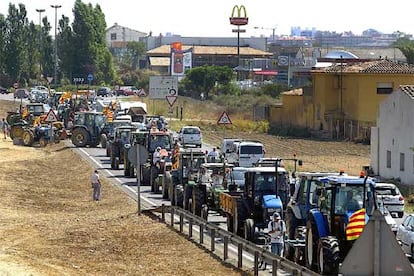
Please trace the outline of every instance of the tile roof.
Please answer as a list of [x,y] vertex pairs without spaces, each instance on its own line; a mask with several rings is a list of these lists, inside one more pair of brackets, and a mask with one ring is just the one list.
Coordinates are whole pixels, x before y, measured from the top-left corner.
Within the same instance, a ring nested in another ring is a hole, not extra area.
[[331,66],[315,70],[315,72],[328,73],[337,73],[342,71],[344,73],[356,73],[379,74],[414,74],[414,65],[404,63],[400,63],[389,60],[380,60],[360,62],[356,62],[345,64],[344,63],[341,70],[341,64],[335,64]]
[[414,85],[400,85],[399,90],[406,94],[412,99],[414,100]]
[[[237,55],[237,46],[200,46],[182,45],[182,50],[187,50],[193,47],[193,53],[196,55]],[[240,55],[251,56],[258,56],[269,57],[273,55],[272,53],[256,49],[249,47],[240,47]],[[147,55],[169,55],[171,47],[170,45],[164,45],[147,51]]]

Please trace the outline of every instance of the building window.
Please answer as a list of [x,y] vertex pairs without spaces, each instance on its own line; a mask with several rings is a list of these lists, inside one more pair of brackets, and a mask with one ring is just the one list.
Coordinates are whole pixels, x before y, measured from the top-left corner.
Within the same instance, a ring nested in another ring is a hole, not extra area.
[[377,94],[391,94],[393,90],[393,83],[377,83]]
[[386,166],[387,168],[391,168],[391,151],[387,150],[386,155]]
[[400,153],[400,171],[404,171],[405,169],[404,162],[405,164],[405,155],[404,153]]
[[110,34],[111,40],[116,40],[117,38],[117,34],[116,33],[112,33]]

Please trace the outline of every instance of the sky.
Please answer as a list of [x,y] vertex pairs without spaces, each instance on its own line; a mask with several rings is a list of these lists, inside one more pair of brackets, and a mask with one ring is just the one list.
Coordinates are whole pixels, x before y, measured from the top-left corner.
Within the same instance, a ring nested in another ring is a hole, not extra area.
[[[263,36],[270,37],[274,33],[278,35],[289,35],[291,27],[299,26],[302,30],[316,28],[317,30],[342,32],[351,31],[355,34],[360,34],[365,30],[372,28],[383,33],[390,33],[399,31],[411,34],[414,33],[414,24],[410,21],[412,14],[411,1],[397,0],[390,2],[363,0],[331,1],[325,0],[293,0],[287,1],[265,0],[210,0],[206,1],[196,0],[102,0],[82,0],[86,4],[90,3],[94,6],[99,4],[105,16],[107,27],[117,24],[139,31],[156,35],[176,34],[186,37],[227,37],[238,36],[233,30],[238,28],[230,24],[233,7],[244,5],[246,9],[248,20],[248,25],[239,27],[246,32],[240,33],[240,37]],[[74,0],[0,0],[0,13],[7,16],[9,4],[24,4],[28,12],[28,19],[36,24],[39,24],[39,14],[35,9],[46,9],[42,15],[47,17],[52,26],[52,36],[54,32],[55,10],[51,5],[62,5],[57,11],[58,21],[63,14],[73,21],[73,14]]]

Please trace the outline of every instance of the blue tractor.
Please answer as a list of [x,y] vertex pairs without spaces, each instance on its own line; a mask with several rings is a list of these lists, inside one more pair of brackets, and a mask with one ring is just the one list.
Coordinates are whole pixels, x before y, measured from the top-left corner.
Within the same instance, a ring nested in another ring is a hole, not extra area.
[[[371,178],[360,176],[332,175],[315,179],[314,190],[311,186],[305,193],[307,198],[311,205],[304,219],[306,223],[306,228],[296,237],[295,241],[302,239],[300,246],[296,245],[296,249],[296,254],[302,256],[301,260],[304,260],[306,266],[321,274],[336,275],[338,274],[339,265],[344,259],[358,236],[350,238],[347,234],[347,227],[350,220],[351,216],[357,212],[361,212],[364,220],[360,226],[361,232],[370,215],[376,206],[375,193],[375,180]],[[290,246],[295,247],[289,240],[286,243]]]
[[73,144],[77,147],[84,147],[88,146],[92,147],[96,147],[100,144],[101,132],[106,122],[107,118],[102,112],[88,111],[83,112],[76,112],[74,119],[74,125],[71,131],[71,140]]
[[252,167],[246,169],[245,176],[245,184],[242,191],[234,191],[224,192],[220,194],[220,205],[222,212],[227,218],[227,227],[229,232],[234,232],[250,241],[255,241],[261,229],[266,229],[271,215],[275,212],[283,213],[283,204],[281,198],[277,193],[277,175],[287,171],[282,167],[277,167],[277,172],[275,167]]

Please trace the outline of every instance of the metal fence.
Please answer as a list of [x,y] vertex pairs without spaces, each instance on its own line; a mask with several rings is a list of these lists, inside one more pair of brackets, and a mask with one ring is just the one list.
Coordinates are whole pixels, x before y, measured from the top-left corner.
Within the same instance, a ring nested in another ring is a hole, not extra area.
[[[272,275],[276,276],[278,268],[292,275],[320,275],[291,261],[273,254],[257,245],[221,228],[214,224],[208,222],[200,217],[193,214],[177,206],[168,206],[162,205],[159,211],[161,212],[161,221],[167,224],[189,238],[198,243],[224,261],[228,261],[229,257],[229,248],[232,244],[237,250],[237,262],[236,266],[241,270],[243,267],[243,252],[250,253],[253,257],[254,275],[259,275],[259,262],[263,261],[268,264],[272,265]],[[215,254],[217,246],[217,240],[222,241],[223,250],[222,254]],[[196,240],[193,235],[194,227],[198,227],[199,236]],[[205,240],[206,231],[210,242],[209,246]],[[170,220],[166,221],[166,214],[170,215]],[[178,216],[178,229],[176,229],[176,222]]]

